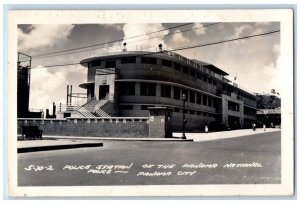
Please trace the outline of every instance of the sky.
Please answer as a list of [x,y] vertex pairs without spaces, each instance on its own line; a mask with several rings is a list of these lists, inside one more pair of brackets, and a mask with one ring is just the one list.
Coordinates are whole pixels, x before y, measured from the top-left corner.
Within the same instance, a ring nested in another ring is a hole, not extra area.
[[[123,42],[127,42],[127,51],[141,50],[146,51],[156,51],[159,43],[163,45],[163,49],[171,50],[179,48],[209,43],[263,33],[280,29],[280,23],[276,22],[222,23],[214,24],[197,22],[193,23],[187,22],[189,24],[172,29],[166,29],[185,24],[181,23],[133,24],[58,24],[18,25],[18,51],[32,56],[31,84],[30,95],[30,109],[52,109],[52,102],[66,104],[67,85],[72,85],[74,93],[85,93],[85,89],[79,88],[78,85],[87,81],[87,68],[80,65],[62,66],[54,66],[68,64],[77,63],[81,60],[92,56],[121,51]],[[183,50],[176,52],[188,58],[203,61],[212,64],[228,73],[230,78],[237,77],[238,84],[249,91],[259,93],[269,93],[273,89],[280,93],[281,88],[278,82],[280,81],[279,68],[281,58],[280,47],[280,33],[214,45]],[[72,51],[68,54],[64,53],[41,58],[37,56],[53,52],[87,46],[97,44],[103,44],[96,47],[87,48],[82,52],[76,52]]]

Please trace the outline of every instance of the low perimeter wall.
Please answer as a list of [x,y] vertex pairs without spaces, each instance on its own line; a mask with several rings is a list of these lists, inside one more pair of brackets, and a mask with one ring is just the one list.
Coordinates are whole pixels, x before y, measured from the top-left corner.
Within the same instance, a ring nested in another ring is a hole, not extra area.
[[149,117],[140,117],[138,118],[80,118],[54,119],[30,119],[22,118],[18,119],[18,135],[22,135],[22,126],[26,126],[37,125],[40,130],[43,130],[43,135],[70,136],[103,137],[118,137],[123,138],[128,137],[134,138],[149,137]]

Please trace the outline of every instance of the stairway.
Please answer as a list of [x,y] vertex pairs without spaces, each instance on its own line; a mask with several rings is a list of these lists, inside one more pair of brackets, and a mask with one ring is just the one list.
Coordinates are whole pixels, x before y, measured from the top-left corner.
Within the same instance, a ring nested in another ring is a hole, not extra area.
[[94,115],[84,107],[82,106],[83,107],[79,107],[77,110],[79,113],[85,117],[95,117],[95,115]]
[[103,110],[100,108],[104,105],[109,101],[109,98],[107,97],[101,100],[91,100],[89,101],[85,104],[81,106],[76,109],[79,113],[85,117],[91,117],[89,118],[100,117],[110,117],[110,115],[108,114]]
[[95,115],[97,115],[99,117],[110,117],[110,115],[109,115],[104,111],[101,109],[99,109],[95,111]]

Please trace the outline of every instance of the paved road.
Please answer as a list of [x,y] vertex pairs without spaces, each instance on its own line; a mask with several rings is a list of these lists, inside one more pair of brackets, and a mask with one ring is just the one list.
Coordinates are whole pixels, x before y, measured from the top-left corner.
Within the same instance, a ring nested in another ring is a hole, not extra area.
[[[93,185],[151,185],[174,184],[266,184],[280,183],[281,153],[280,146],[281,140],[279,131],[235,138],[201,142],[171,142],[115,141],[104,141],[104,147],[87,148],[39,152],[18,154],[18,186],[54,186]],[[69,170],[75,167],[80,169],[75,170]]]

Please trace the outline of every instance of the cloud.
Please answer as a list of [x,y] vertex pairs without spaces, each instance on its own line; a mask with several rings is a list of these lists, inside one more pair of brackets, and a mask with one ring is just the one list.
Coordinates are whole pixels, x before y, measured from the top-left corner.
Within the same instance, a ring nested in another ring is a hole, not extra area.
[[199,36],[199,35],[203,35],[206,34],[206,28],[202,26],[204,26],[204,25],[200,23],[194,23],[193,27],[191,28],[195,29],[194,32],[195,34]]
[[51,107],[52,102],[56,102],[55,98],[59,97],[61,99],[62,97],[57,90],[60,89],[66,85],[65,74],[62,72],[50,73],[47,69],[42,66],[38,66],[31,70],[31,75],[30,96],[30,107],[36,109],[43,109],[47,107]]
[[[159,44],[163,44],[163,49],[169,49],[171,48],[167,47],[163,36],[160,35],[165,35],[169,33],[169,30],[165,30],[160,32],[158,32],[151,34],[147,34],[149,33],[161,30],[166,29],[162,24],[125,24],[123,27],[124,39],[127,39],[126,41],[127,45],[127,51],[136,50],[151,51],[155,51],[159,48],[158,47]],[[131,38],[133,36],[145,35],[146,34],[148,35],[144,36],[143,36],[135,38]],[[162,37],[157,37],[157,36],[161,36]],[[156,37],[158,38],[153,38]]]
[[172,42],[175,43],[186,43],[190,42],[189,38],[185,37],[180,31],[181,30],[177,30],[173,33],[175,33],[172,38]]
[[50,48],[54,46],[54,45],[58,45],[63,41],[67,39],[71,32],[74,26],[75,25],[65,24],[61,25],[61,24],[52,25],[46,24],[40,24],[38,25],[33,25],[29,28],[32,30],[28,33],[24,33],[19,27],[18,32],[18,50],[25,52],[29,50],[35,49],[46,48]]

